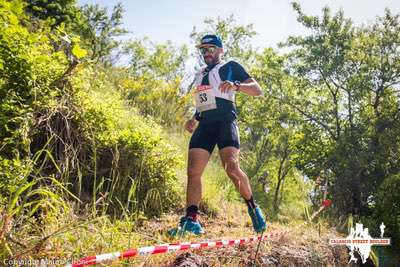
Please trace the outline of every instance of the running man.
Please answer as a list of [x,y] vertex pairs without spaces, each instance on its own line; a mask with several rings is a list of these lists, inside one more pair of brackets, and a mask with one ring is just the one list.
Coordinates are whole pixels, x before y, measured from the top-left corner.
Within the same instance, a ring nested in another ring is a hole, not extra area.
[[204,232],[198,220],[199,205],[202,194],[202,188],[201,177],[215,146],[218,145],[221,162],[226,172],[247,204],[249,214],[255,231],[260,232],[264,231],[266,227],[265,220],[261,210],[255,203],[248,177],[241,169],[239,163],[239,154],[240,146],[238,126],[236,121],[237,115],[235,104],[235,94],[240,92],[253,96],[258,96],[262,94],[262,90],[256,80],[252,78],[240,64],[234,61],[225,62],[221,59],[224,52],[222,41],[217,35],[206,35],[201,39],[201,43],[197,46],[207,66],[195,75],[195,92],[196,112],[192,118],[186,122],[185,128],[188,132],[193,133],[189,145],[189,150],[187,172],[188,179],[187,186],[187,202],[186,215],[180,219],[180,228],[169,232],[173,235],[189,232],[199,235]]

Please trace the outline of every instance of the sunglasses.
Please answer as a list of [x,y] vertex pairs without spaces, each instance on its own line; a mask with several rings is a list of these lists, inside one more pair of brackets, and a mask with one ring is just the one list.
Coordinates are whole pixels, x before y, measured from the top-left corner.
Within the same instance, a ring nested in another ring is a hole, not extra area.
[[212,46],[208,47],[204,47],[199,49],[201,54],[204,55],[208,52],[210,53],[214,53],[217,48],[218,47]]

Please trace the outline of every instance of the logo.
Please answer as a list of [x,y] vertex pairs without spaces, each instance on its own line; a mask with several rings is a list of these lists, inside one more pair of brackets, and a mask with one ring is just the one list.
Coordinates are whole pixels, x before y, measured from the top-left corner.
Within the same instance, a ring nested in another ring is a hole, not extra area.
[[362,263],[366,263],[368,257],[369,257],[372,245],[379,246],[388,246],[392,243],[390,238],[383,238],[385,226],[382,221],[380,226],[381,238],[372,238],[369,234],[368,228],[363,228],[363,224],[357,223],[355,229],[353,227],[350,229],[350,233],[346,238],[342,239],[330,239],[329,242],[330,245],[345,245],[349,248],[350,252],[349,251],[350,258],[349,263],[352,261],[357,262],[357,258],[356,258],[354,253],[356,252],[361,256]]
[[196,92],[204,91],[206,90],[210,90],[211,88],[211,86],[209,85],[198,85],[196,89],[197,89]]
[[202,43],[208,43],[213,41],[213,38],[204,38],[202,41]]

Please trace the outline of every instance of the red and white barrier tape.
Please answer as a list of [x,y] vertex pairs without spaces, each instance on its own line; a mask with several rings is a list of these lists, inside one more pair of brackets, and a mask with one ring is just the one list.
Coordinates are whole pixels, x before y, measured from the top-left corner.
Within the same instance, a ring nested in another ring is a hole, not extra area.
[[[175,244],[168,244],[153,246],[143,247],[136,249],[132,249],[122,252],[117,252],[86,257],[81,259],[77,262],[66,266],[73,267],[80,267],[84,266],[97,264],[104,261],[120,259],[128,258],[136,256],[150,255],[164,253],[174,252],[182,250],[193,249],[198,249],[218,247],[231,246],[250,243],[255,241],[260,240],[260,237],[250,237],[252,238],[247,238],[228,240],[220,240],[199,242],[197,243],[191,242],[187,242]],[[280,231],[278,232],[272,232],[262,237],[263,240],[282,235],[289,231]]]
[[[110,261],[120,259],[124,259],[139,256],[173,252],[190,249],[198,249],[218,247],[231,246],[250,243],[260,240],[260,237],[250,237],[252,238],[247,238],[227,240],[204,241],[202,242],[186,242],[174,244],[166,244],[153,246],[143,247],[136,249],[130,249],[123,252],[117,252],[98,255],[85,257],[73,263],[65,266],[68,267],[81,267],[90,265],[94,265],[106,261]],[[264,240],[283,235],[289,232],[289,230],[285,230],[283,231],[277,231],[269,233],[263,236],[261,240]],[[311,217],[310,221],[313,219],[328,206],[331,204],[327,205],[323,204]],[[309,221],[307,221],[296,227],[299,228],[305,226]]]

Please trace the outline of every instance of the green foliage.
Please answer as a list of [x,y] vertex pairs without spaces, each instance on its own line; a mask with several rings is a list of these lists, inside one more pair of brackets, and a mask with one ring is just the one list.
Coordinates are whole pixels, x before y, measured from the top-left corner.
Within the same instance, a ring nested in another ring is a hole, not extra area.
[[170,41],[163,44],[153,44],[146,38],[142,40],[131,40],[125,45],[124,52],[126,54],[130,57],[130,61],[129,68],[134,77],[151,77],[154,79],[162,79],[168,82],[170,82],[184,76],[185,61],[187,60],[188,56],[187,48],[185,45],[176,49]]
[[[48,197],[47,204],[57,209],[71,201],[77,201],[82,204],[91,203],[96,211],[111,213],[119,217],[123,213],[129,216],[154,216],[174,208],[178,203],[179,198],[176,185],[176,168],[180,166],[181,160],[173,147],[163,140],[161,128],[149,119],[143,119],[135,110],[124,103],[112,79],[101,70],[96,72],[88,65],[81,65],[75,70],[79,58],[85,57],[85,51],[80,46],[80,40],[73,34],[67,34],[68,28],[62,26],[52,29],[45,23],[36,23],[34,32],[30,31],[32,26],[28,17],[24,15],[24,4],[18,1],[0,3],[0,40],[2,44],[0,48],[1,75],[0,86],[0,118],[1,122],[0,171],[0,201],[8,207],[7,216],[12,220],[19,216],[23,224],[32,217],[45,212],[43,201]],[[26,214],[28,207],[35,212]],[[80,199],[75,198],[72,192],[77,194]],[[63,189],[54,191],[53,187]],[[57,203],[49,201],[57,199]]]
[[284,68],[285,58],[271,49],[265,49],[262,54],[255,55],[256,60],[251,71],[252,76],[259,82],[264,91],[264,97],[252,98],[243,94],[238,95],[237,101],[241,131],[241,137],[244,168],[251,179],[256,199],[268,209],[270,214],[275,217],[281,211],[280,218],[287,220],[291,217],[301,218],[301,211],[307,199],[307,184],[296,170],[294,159],[298,156],[294,141],[300,133],[297,133],[297,128],[299,116],[286,105],[282,104],[281,95],[283,91],[290,90],[290,79]]
[[119,49],[122,41],[116,39],[116,38],[124,35],[129,32],[122,27],[122,19],[124,11],[122,4],[118,3],[113,9],[109,16],[108,13],[107,8],[100,7],[98,4],[94,5],[86,5],[81,8],[82,16],[82,22],[79,29],[76,30],[82,37],[84,48],[90,52],[88,57],[93,63],[109,66],[113,65],[119,58]]
[[[43,156],[56,164],[49,151],[43,149],[35,153],[31,159],[22,160],[17,158],[10,160],[0,157],[0,193],[0,212],[2,220],[0,226],[0,258],[2,261],[13,256],[14,252],[21,250],[21,243],[15,242],[12,237],[19,233],[23,229],[27,228],[28,223],[35,226],[30,229],[30,236],[40,236],[43,229],[38,228],[36,224],[44,224],[48,217],[55,216],[70,209],[69,204],[65,201],[64,196],[69,195],[79,201],[71,192],[52,175],[47,177],[39,176],[45,165],[37,167],[38,163],[42,161]],[[41,240],[36,245],[40,245]],[[6,242],[10,240],[14,242]],[[58,166],[55,167],[59,170]]]
[[137,107],[140,113],[145,116],[150,116],[156,121],[166,126],[173,126],[183,123],[185,108],[190,100],[190,95],[184,96],[180,94],[186,58],[188,57],[186,45],[179,48],[173,47],[171,43],[153,45],[146,40],[133,40],[128,43],[125,48],[125,52],[130,58],[130,64],[127,71],[120,71],[117,75],[115,80],[123,95],[133,106]]
[[162,129],[149,119],[145,120],[124,103],[116,89],[110,90],[113,85],[107,81],[107,76],[104,72],[95,70],[87,67],[78,75],[74,79],[75,88],[82,88],[77,93],[76,97],[77,105],[82,107],[81,119],[85,138],[89,141],[86,149],[92,153],[90,162],[82,166],[82,171],[85,178],[82,187],[82,194],[94,192],[99,197],[103,194],[108,194],[103,203],[105,210],[112,210],[122,205],[128,211],[135,212],[142,211],[149,215],[159,215],[164,211],[170,210],[178,204],[178,200],[175,169],[180,165],[182,160],[176,150],[162,139]]
[[25,161],[18,159],[8,159],[1,157],[0,160],[0,178],[1,176],[0,185],[0,189],[1,195],[0,202],[5,203],[10,196],[11,198],[12,192],[15,192],[17,187],[21,185],[28,175],[31,169],[31,165],[32,165],[30,161]]
[[400,175],[398,174],[396,175],[392,175],[386,178],[380,186],[377,193],[376,197],[375,222],[376,227],[380,227],[379,226],[382,221],[386,226],[385,232],[385,236],[390,236],[394,242],[393,246],[400,247],[398,240],[400,240]]
[[[18,1],[4,2],[0,5],[0,12],[2,15],[0,18],[0,41],[2,45],[0,48],[0,62],[2,62],[0,86],[0,137],[2,144],[4,153],[27,153],[29,142],[26,137],[32,117],[32,111],[53,105],[52,98],[60,93],[58,90],[54,90],[52,82],[60,78],[65,71],[67,61],[63,51],[56,51],[51,44],[52,40],[57,40],[58,36],[49,33],[49,29],[38,29],[35,33],[29,32],[28,28],[22,25],[27,24],[22,2]],[[20,151],[12,151],[12,146],[16,146]]]
[[296,146],[299,151],[296,165],[313,179],[320,170],[333,171],[331,185],[336,211],[341,213],[370,214],[371,210],[368,206],[368,198],[376,194],[377,189],[384,179],[390,175],[398,172],[400,167],[399,161],[393,158],[400,148],[394,132],[398,132],[397,121],[400,112],[393,107],[398,106],[398,98],[394,97],[396,89],[393,85],[397,84],[400,71],[397,61],[399,54],[399,38],[398,34],[399,18],[386,11],[385,16],[378,18],[374,24],[361,27],[354,27],[349,19],[344,18],[343,11],[331,16],[329,8],[324,8],[322,18],[305,16],[298,4],[293,5],[298,14],[298,20],[313,32],[307,37],[290,37],[287,44],[294,48],[288,56],[288,70],[292,75],[295,90],[285,92],[284,100],[291,108],[301,114],[306,121],[303,125],[303,138],[299,139]]
[[67,24],[71,24],[76,22],[79,18],[79,10],[76,6],[76,0],[60,0],[56,1],[40,0],[27,0],[27,11],[35,17],[42,20],[46,20],[49,19],[52,27],[56,27],[61,25],[62,23]]
[[[122,27],[122,17],[124,12],[122,4],[117,4],[109,15],[107,8],[103,8],[98,5],[86,5],[80,8],[76,6],[76,0],[49,1],[45,0],[28,0],[26,7],[27,13],[31,16],[31,20],[39,24],[48,24],[53,30],[61,27],[65,28],[69,35],[77,34],[81,36],[82,40],[82,45],[85,50],[89,51],[89,56],[85,59],[97,63],[110,66],[119,59],[119,50],[121,43],[117,38],[127,33]],[[85,57],[85,53],[76,44],[73,48],[73,54],[79,58]],[[36,25],[31,26],[36,28]]]
[[72,49],[71,51],[73,55],[74,56],[78,59],[84,58],[87,54],[87,51],[81,48],[78,44],[74,44]]

